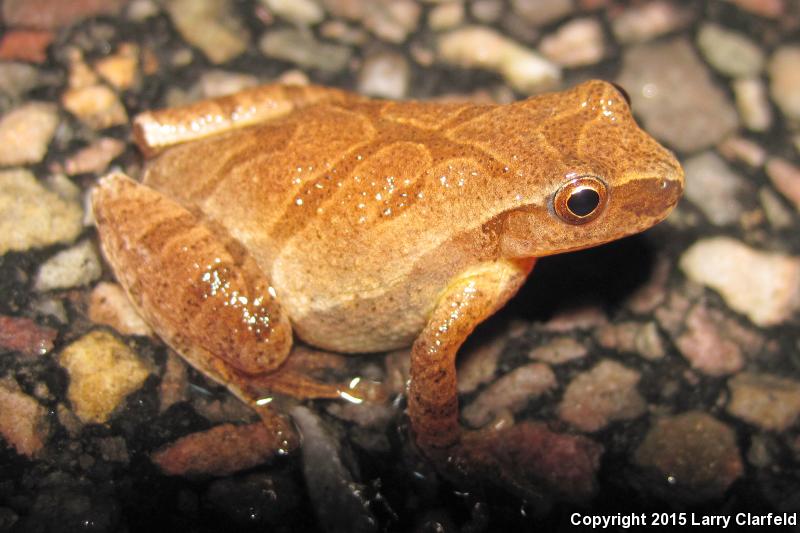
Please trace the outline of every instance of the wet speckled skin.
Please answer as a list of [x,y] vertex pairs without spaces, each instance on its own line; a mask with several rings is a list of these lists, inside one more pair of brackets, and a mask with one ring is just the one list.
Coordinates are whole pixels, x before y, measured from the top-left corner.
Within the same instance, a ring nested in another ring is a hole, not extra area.
[[[542,95],[509,105],[454,104],[376,101],[320,87],[303,88],[302,99],[287,88],[263,87],[265,107],[278,112],[213,132],[173,136],[175,123],[188,123],[195,114],[232,116],[237,97],[143,116],[137,122],[138,139],[146,154],[165,150],[148,165],[143,187],[119,175],[106,178],[95,193],[94,202],[103,249],[124,288],[158,333],[198,368],[229,385],[233,376],[254,375],[279,367],[290,347],[292,330],[308,344],[341,352],[374,352],[414,344],[409,409],[418,440],[424,449],[450,447],[458,442],[454,360],[458,347],[472,329],[514,295],[538,257],[594,246],[647,229],[667,216],[681,194],[684,176],[675,158],[635,124],[625,100],[611,84],[592,80],[565,92]],[[565,181],[579,175],[598,176],[608,187],[608,202],[599,217],[583,225],[567,224],[552,211],[552,196]],[[209,274],[218,275],[214,260],[223,255],[224,278],[235,280],[216,304],[209,304]],[[233,291],[248,298],[248,305],[227,305]],[[257,294],[263,295],[258,310],[251,305]],[[255,348],[233,349],[236,341]],[[251,93],[239,101],[257,101]]]

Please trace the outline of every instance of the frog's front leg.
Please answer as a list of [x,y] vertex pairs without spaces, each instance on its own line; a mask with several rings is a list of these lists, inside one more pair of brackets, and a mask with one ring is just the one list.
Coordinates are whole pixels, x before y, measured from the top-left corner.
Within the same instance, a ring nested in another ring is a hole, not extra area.
[[[443,292],[425,328],[413,345],[408,410],[417,445],[436,465],[439,471],[461,484],[484,485],[490,483],[516,493],[530,502],[547,501],[554,493],[576,501],[589,497],[593,490],[593,481],[588,473],[595,471],[602,448],[588,439],[550,432],[543,424],[524,422],[499,430],[464,431],[458,424],[458,413],[455,362],[456,353],[465,339],[476,326],[504,304],[517,291],[534,265],[534,259],[516,261],[502,260],[480,265],[454,278]],[[563,459],[567,466],[554,468]]]
[[226,96],[204,100],[183,106],[156,111],[148,111],[140,114],[134,119],[133,134],[137,145],[146,156],[152,156],[171,146],[282,117],[297,109],[320,103],[333,103],[346,104],[364,99],[353,93],[329,87],[272,84],[254,87]]
[[427,455],[436,456],[458,446],[461,439],[461,430],[458,420],[458,405],[455,360],[458,349],[475,327],[504,305],[517,291],[534,265],[535,259],[513,260],[502,259],[477,265],[455,277],[442,293],[424,329],[418,337],[412,348],[411,373],[409,388],[408,411],[417,443]]

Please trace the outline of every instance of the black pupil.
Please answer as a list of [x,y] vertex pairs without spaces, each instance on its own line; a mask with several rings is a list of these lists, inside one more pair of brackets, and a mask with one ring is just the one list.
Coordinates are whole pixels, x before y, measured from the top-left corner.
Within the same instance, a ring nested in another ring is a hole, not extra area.
[[597,208],[600,199],[599,195],[594,189],[585,188],[572,193],[567,201],[567,205],[571,212],[576,215],[581,217],[586,216],[593,212]]

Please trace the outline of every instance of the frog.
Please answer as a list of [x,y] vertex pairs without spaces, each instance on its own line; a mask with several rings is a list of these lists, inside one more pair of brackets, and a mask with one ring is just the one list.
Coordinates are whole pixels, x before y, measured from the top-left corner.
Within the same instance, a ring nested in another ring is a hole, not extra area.
[[133,138],[147,161],[141,182],[117,170],[100,179],[91,196],[101,250],[134,306],[163,341],[192,366],[254,407],[275,434],[274,449],[285,451],[298,443],[290,423],[269,405],[270,393],[305,398],[359,397],[359,391],[309,378],[289,355],[296,339],[318,349],[345,354],[374,353],[410,347],[410,375],[407,385],[407,414],[415,447],[444,469],[489,473],[501,470],[516,484],[515,459],[494,457],[491,448],[498,438],[513,444],[527,430],[522,422],[498,437],[460,426],[456,380],[456,353],[473,330],[507,303],[526,281],[538,258],[593,247],[647,230],[669,215],[682,193],[685,175],[674,154],[636,125],[625,91],[604,80],[588,80],[564,91],[539,94],[507,104],[379,100],[324,86],[262,85],[231,95],[140,114],[133,121]]

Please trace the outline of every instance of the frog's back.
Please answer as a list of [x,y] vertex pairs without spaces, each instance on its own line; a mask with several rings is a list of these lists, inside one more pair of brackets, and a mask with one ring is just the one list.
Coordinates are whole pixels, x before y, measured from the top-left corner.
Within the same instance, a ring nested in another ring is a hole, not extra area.
[[346,315],[364,325],[364,315],[390,304],[403,312],[410,323],[389,328],[382,324],[366,325],[374,331],[382,328],[390,337],[364,349],[406,344],[423,322],[425,313],[451,274],[491,252],[491,244],[477,235],[486,216],[486,181],[503,172],[504,164],[476,147],[455,140],[449,132],[497,107],[480,105],[377,102],[362,102],[348,108],[335,105],[315,105],[279,120],[173,148],[151,163],[144,181],[225,228],[252,253],[265,272],[269,273],[292,317],[313,315],[314,328],[320,330],[320,320],[342,321]]
[[145,182],[224,227],[254,254],[262,267],[270,271],[274,262],[290,256],[317,263],[327,262],[337,269],[354,272],[363,281],[370,262],[380,257],[382,280],[398,277],[385,262],[426,252],[434,244],[451,235],[455,215],[459,228],[480,224],[485,215],[482,197],[492,188],[484,184],[505,165],[472,146],[451,139],[447,132],[497,106],[379,102],[364,102],[349,108],[332,105],[316,105],[279,120],[180,146],[167,151],[149,166]]

